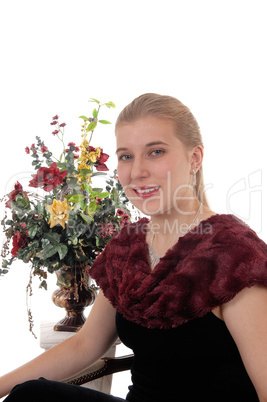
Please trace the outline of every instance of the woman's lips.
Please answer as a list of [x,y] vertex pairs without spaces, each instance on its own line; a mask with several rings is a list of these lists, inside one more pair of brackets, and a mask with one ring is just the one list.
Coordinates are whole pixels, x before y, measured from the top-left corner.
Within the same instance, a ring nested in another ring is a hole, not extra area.
[[133,190],[138,197],[143,198],[148,198],[153,196],[159,191],[160,187],[160,186],[149,187],[143,186],[144,187],[133,188]]

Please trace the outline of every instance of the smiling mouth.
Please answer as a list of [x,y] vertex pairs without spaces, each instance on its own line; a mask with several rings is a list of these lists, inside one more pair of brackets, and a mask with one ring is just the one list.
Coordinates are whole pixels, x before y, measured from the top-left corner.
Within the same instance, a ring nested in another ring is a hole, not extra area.
[[159,190],[160,186],[154,186],[156,187],[139,188],[135,188],[133,189],[134,191],[139,197],[144,198],[148,197],[153,195]]

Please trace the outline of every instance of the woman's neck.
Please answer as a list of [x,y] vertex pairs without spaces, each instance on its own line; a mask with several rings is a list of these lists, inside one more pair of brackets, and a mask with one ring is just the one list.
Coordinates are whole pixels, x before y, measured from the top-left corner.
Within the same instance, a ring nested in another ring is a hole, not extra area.
[[203,206],[201,202],[197,199],[192,202],[182,209],[182,207],[174,214],[164,214],[151,216],[151,220],[149,224],[146,239],[147,243],[152,244],[153,248],[158,256],[163,256],[169,248],[173,247],[177,242],[179,238],[183,236],[199,224],[201,221],[206,219],[215,214],[214,212],[207,207]]

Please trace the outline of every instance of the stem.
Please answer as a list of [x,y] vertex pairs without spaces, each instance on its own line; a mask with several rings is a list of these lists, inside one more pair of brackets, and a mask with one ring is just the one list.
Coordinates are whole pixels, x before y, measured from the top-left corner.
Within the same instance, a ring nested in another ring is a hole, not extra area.
[[[66,149],[63,138],[64,136],[64,129],[63,127],[63,131],[59,126],[58,124],[59,133],[60,131],[62,138],[59,137],[59,134],[56,134],[58,139],[62,142],[63,146],[63,153],[65,157],[65,149]],[[59,161],[58,159],[57,161]]]
[[[90,140],[89,138],[89,145],[91,142],[94,131],[93,129],[91,132]],[[99,104],[97,112],[97,118],[99,113],[100,108],[102,105]]]

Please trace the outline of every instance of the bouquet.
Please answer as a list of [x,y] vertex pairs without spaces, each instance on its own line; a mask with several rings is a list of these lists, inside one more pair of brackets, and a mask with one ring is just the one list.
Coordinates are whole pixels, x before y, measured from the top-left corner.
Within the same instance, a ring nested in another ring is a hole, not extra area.
[[[130,213],[128,207],[128,200],[117,178],[115,170],[111,176],[107,176],[108,169],[106,165],[109,155],[103,152],[101,147],[94,148],[91,144],[92,137],[98,124],[110,124],[110,121],[98,119],[101,107],[114,108],[114,102],[101,103],[98,99],[89,99],[96,104],[90,117],[80,116],[82,120],[82,137],[81,144],[77,146],[74,142],[69,142],[66,147],[64,143],[64,132],[66,123],[60,123],[58,114],[52,118],[52,134],[62,142],[62,152],[57,160],[52,153],[38,135],[35,143],[24,149],[33,159],[32,165],[36,171],[32,176],[28,186],[36,190],[30,191],[24,189],[20,182],[16,183],[13,190],[1,199],[5,204],[5,216],[1,222],[6,238],[1,254],[3,259],[0,275],[6,274],[15,260],[21,260],[31,266],[31,274],[40,277],[40,287],[47,288],[47,273],[52,273],[63,268],[65,273],[59,274],[58,281],[61,286],[69,287],[77,265],[84,267],[85,282],[88,268],[109,241],[113,233],[121,228],[130,221]],[[106,175],[104,188],[92,185],[99,175]]]

